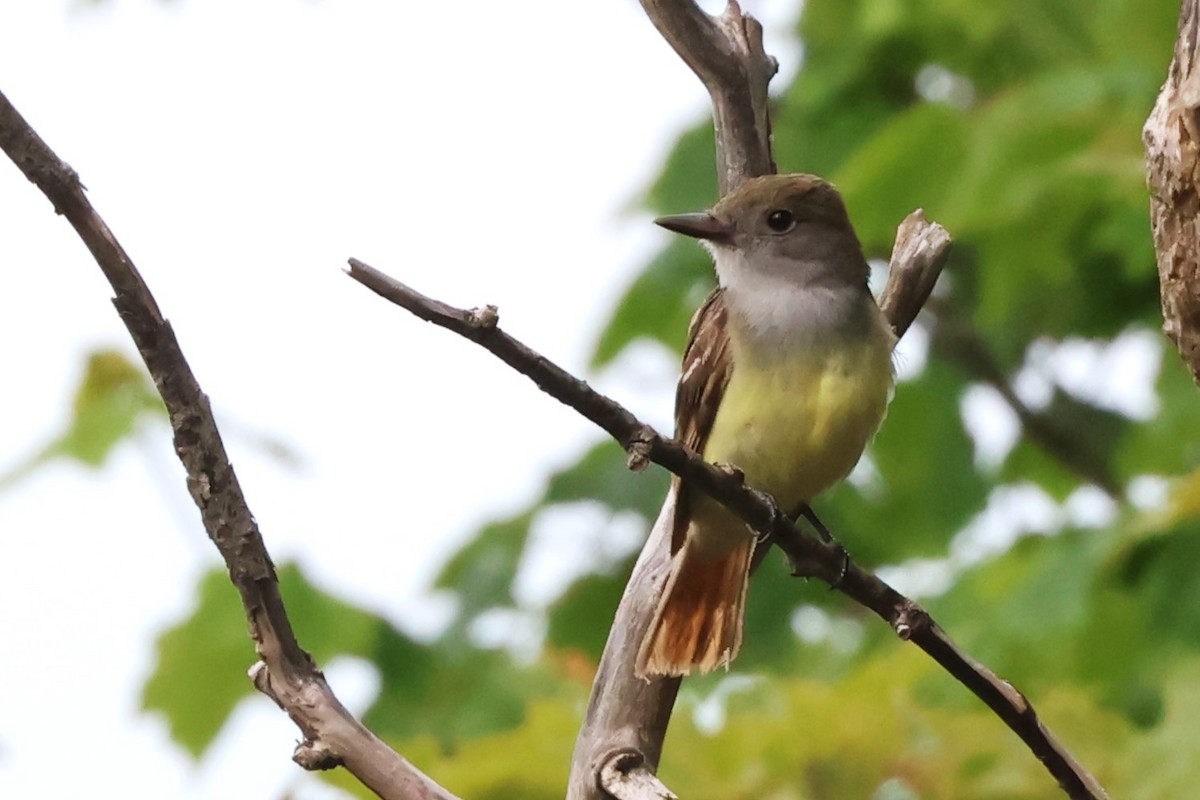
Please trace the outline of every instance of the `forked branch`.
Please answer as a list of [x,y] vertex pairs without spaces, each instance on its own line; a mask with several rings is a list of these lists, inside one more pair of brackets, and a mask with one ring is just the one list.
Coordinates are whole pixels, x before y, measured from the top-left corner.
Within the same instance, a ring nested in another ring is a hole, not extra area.
[[714,122],[718,142],[717,153],[719,191],[722,196],[748,178],[776,172],[770,141],[770,124],[767,87],[778,68],[777,61],[764,51],[762,26],[755,18],[742,12],[736,0],[729,0],[725,13],[715,17],[706,14],[691,0],[641,0],[644,10],[660,33],[702,81],[712,99]]

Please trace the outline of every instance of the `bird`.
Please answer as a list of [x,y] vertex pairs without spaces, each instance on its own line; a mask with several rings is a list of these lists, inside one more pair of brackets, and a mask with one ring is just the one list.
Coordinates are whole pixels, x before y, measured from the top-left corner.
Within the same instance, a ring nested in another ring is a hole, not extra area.
[[[869,267],[841,196],[832,184],[811,174],[757,176],[742,183],[706,212],[664,216],[655,221],[665,229],[699,240],[713,258],[718,285],[691,319],[675,401],[676,438],[711,462],[733,465],[743,473],[746,484],[772,495],[781,509],[795,518],[812,499],[849,475],[882,421],[893,390],[892,348],[896,338],[868,287]],[[756,541],[755,532],[722,505],[675,476],[668,494],[671,559],[648,629],[636,655],[634,670],[637,677],[682,676],[728,666],[740,651],[749,574]]]

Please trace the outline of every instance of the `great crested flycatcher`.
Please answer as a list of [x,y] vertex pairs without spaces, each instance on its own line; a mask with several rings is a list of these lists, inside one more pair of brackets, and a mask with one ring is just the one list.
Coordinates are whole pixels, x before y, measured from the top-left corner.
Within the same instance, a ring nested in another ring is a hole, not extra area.
[[[719,286],[692,318],[676,399],[676,436],[708,461],[733,464],[743,472],[747,484],[770,493],[786,513],[798,514],[805,504],[850,473],[883,418],[893,383],[891,356],[894,335],[867,287],[868,266],[840,195],[832,185],[813,175],[767,175],[746,181],[707,212],[662,217],[655,222],[669,230],[699,239],[713,255]],[[669,496],[672,563],[649,629],[636,657],[635,674],[642,677],[706,672],[735,658],[741,645],[745,601],[755,536],[743,522],[715,501],[676,479]]]

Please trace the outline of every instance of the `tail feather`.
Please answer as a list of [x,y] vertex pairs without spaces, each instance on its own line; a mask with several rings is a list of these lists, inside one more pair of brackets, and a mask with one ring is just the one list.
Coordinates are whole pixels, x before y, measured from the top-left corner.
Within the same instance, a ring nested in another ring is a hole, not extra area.
[[635,674],[639,677],[688,675],[695,669],[704,674],[719,666],[727,666],[741,647],[745,601],[754,539],[747,534],[745,542],[724,554],[714,557],[701,555],[688,539],[673,558],[670,572],[650,626],[637,655]]

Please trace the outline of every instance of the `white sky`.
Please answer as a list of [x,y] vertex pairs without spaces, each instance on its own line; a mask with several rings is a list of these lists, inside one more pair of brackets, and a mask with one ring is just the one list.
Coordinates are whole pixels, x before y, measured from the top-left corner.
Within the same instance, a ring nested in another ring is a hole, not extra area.
[[[484,352],[379,300],[340,273],[347,257],[357,256],[436,297],[461,305],[497,304],[505,328],[579,373],[600,322],[646,256],[667,239],[644,215],[623,210],[655,170],[677,132],[708,110],[703,90],[630,0],[418,3],[195,0],[112,0],[96,11],[65,0],[8,0],[0,5],[0,87],[58,154],[78,170],[95,203],[150,283],[219,415],[239,476],[276,561],[299,559],[320,583],[417,631],[434,629],[440,614],[421,598],[432,569],[481,521],[526,503],[551,467],[571,462],[596,432]],[[196,578],[217,559],[186,493],[164,428],[158,426],[96,473],[68,463],[45,470],[0,498],[0,617],[5,633],[0,674],[0,797],[270,798],[290,788],[309,798],[323,793],[289,761],[295,728],[264,698],[245,705],[214,751],[197,768],[168,740],[162,722],[138,713],[139,688],[152,667],[153,636],[189,611]],[[64,221],[5,158],[0,164],[0,357],[5,413],[0,416],[0,473],[60,431],[86,352],[101,345],[133,352],[100,272]],[[674,375],[652,380],[602,379],[599,384],[659,425],[667,422]],[[280,437],[302,454],[304,469],[290,472],[254,446],[257,432]],[[371,683],[355,665],[334,666],[330,678],[346,699],[361,706]],[[778,35],[792,2],[746,3]],[[769,48],[794,69],[794,59],[777,40]]]

